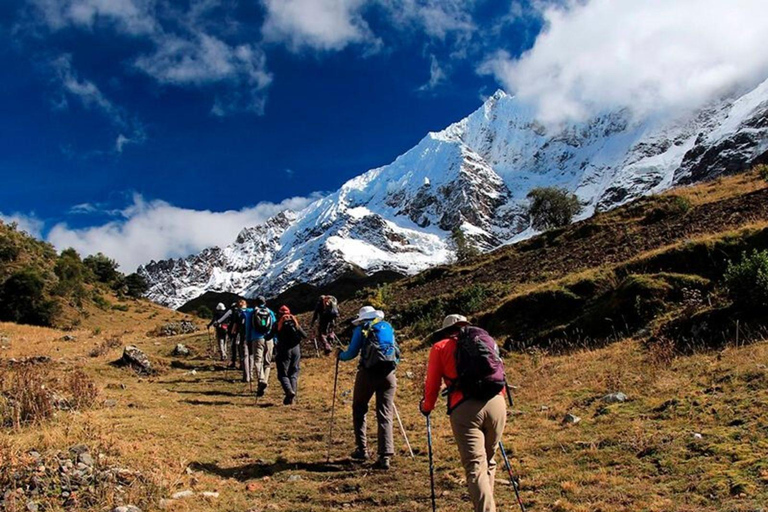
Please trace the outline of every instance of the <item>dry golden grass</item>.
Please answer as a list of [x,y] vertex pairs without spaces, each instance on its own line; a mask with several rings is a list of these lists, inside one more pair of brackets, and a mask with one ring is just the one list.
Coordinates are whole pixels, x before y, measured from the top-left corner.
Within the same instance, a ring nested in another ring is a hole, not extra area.
[[[605,511],[756,511],[768,498],[768,444],[766,440],[768,389],[768,343],[679,358],[659,358],[629,339],[603,349],[555,357],[540,351],[510,356],[506,361],[511,382],[516,388],[516,404],[510,412],[505,442],[522,477],[522,496],[530,510]],[[395,437],[399,452],[391,473],[378,473],[346,459],[351,449],[351,394],[355,364],[341,364],[336,432],[329,465],[325,461],[333,379],[332,359],[305,358],[297,405],[284,408],[274,373],[266,397],[257,401],[239,380],[239,375],[206,358],[178,359],[164,375],[146,379],[107,364],[108,360],[87,358],[85,370],[104,387],[104,397],[118,401],[116,407],[60,415],[44,426],[8,433],[7,442],[18,454],[28,449],[63,449],[78,442],[101,446],[121,465],[143,471],[147,481],[133,489],[136,501],[158,507],[158,499],[183,489],[220,492],[219,498],[192,497],[166,504],[171,511],[258,510],[313,511],[336,509],[400,511],[430,509],[424,421],[417,409],[425,350],[409,352],[416,342],[405,342],[405,359],[399,371],[398,406],[417,458],[408,460],[402,437]],[[447,512],[469,509],[462,473],[446,416],[438,409],[433,417],[439,509]],[[144,339],[136,342],[155,359],[173,363],[168,356],[177,339],[161,340]],[[623,391],[631,398],[626,404],[606,405],[599,398],[611,391]],[[500,484],[497,493],[503,511],[515,506],[509,486]],[[198,354],[205,354],[209,340],[200,335],[184,338]],[[578,425],[564,426],[560,420],[569,411],[583,418]]]
[[759,167],[749,172],[737,174],[698,184],[685,187],[678,187],[664,193],[664,195],[671,195],[680,196],[688,199],[692,205],[699,205],[711,203],[734,197],[751,193],[768,187],[768,183],[760,174]]

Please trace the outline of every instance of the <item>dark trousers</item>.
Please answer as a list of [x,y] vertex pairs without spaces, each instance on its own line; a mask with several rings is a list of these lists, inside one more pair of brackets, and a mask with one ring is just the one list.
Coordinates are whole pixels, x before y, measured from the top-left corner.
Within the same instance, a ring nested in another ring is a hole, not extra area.
[[335,317],[321,315],[319,320],[318,329],[318,337],[324,351],[329,353],[332,349],[331,340],[331,335],[335,326]]
[[245,333],[231,333],[229,337],[231,353],[231,366],[235,367],[239,361],[241,361],[243,356],[242,355],[243,347],[241,338],[245,337],[240,335]]
[[378,427],[377,435],[378,441],[378,456],[392,456],[394,452],[393,432],[394,400],[397,384],[396,376],[394,370],[386,374],[378,374],[360,367],[356,376],[353,395],[353,423],[356,445],[359,450],[367,451],[367,422],[366,418],[370,400],[375,394],[376,398],[376,416]]
[[290,349],[284,350],[278,348],[276,352],[276,363],[279,381],[283,389],[286,396],[296,396],[298,389],[298,381],[300,370],[300,365],[301,355],[300,344]]

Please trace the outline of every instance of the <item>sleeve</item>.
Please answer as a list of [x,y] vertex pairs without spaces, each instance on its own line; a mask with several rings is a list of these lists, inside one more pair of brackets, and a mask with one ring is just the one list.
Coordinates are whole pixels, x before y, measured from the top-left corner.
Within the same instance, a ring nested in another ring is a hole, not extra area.
[[316,322],[320,313],[320,302],[318,301],[315,306],[314,312],[313,313],[312,322]]
[[301,339],[305,339],[309,337],[308,336],[304,329],[301,326],[297,324],[297,329],[300,335]]
[[441,387],[443,371],[442,359],[440,356],[440,350],[438,346],[433,346],[430,352],[428,361],[427,372],[424,391],[424,397],[422,409],[425,413],[431,412],[435,407]]
[[354,330],[350,344],[345,352],[340,353],[339,358],[342,361],[348,361],[356,357],[359,353],[362,346],[363,338],[362,331],[362,327],[359,326]]
[[275,313],[270,309],[269,311],[271,316],[272,322],[272,328],[268,339],[272,340],[276,343],[278,343],[277,328],[277,319]]
[[228,310],[218,319],[215,321],[218,322],[220,324],[224,323],[232,314],[232,309]]

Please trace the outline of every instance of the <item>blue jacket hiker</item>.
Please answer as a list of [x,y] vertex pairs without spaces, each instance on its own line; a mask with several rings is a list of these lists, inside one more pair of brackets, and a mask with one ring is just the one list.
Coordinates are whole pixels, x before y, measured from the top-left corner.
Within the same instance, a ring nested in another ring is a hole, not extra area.
[[376,415],[378,426],[378,460],[373,467],[384,470],[389,470],[391,458],[394,454],[393,430],[394,410],[394,399],[397,385],[395,370],[400,358],[400,352],[392,326],[384,320],[384,313],[367,306],[360,309],[358,316],[353,322],[356,326],[349,347],[337,355],[340,361],[349,361],[360,355],[360,359],[353,392],[353,424],[356,448],[352,455],[352,459],[365,460],[369,457],[367,444],[366,421],[369,403],[374,394],[376,395]]
[[246,336],[244,363],[244,378],[246,382],[250,382],[254,379],[258,380],[257,396],[263,396],[267,387],[270,374],[270,368],[275,344],[277,343],[276,333],[277,327],[277,321],[275,313],[270,309],[266,307],[266,300],[262,295],[255,299],[255,308],[249,308],[244,311],[245,316]]

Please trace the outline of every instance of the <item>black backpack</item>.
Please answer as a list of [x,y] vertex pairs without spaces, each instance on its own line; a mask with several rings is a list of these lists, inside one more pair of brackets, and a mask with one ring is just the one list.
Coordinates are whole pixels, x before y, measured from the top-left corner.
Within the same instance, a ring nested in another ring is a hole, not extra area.
[[471,398],[483,401],[489,400],[500,393],[505,387],[505,378],[503,362],[500,356],[498,347],[494,339],[484,330],[478,327],[468,326],[461,328],[457,343],[455,358],[458,378],[452,383],[452,387],[461,391],[465,398]]
[[270,310],[265,307],[259,307],[254,310],[252,317],[252,326],[256,333],[266,337],[267,335],[271,333],[273,326],[273,319]]
[[293,318],[288,318],[283,320],[281,328],[278,334],[279,343],[278,346],[281,347],[292,348],[299,344],[301,341],[302,336],[298,329],[296,322]]

